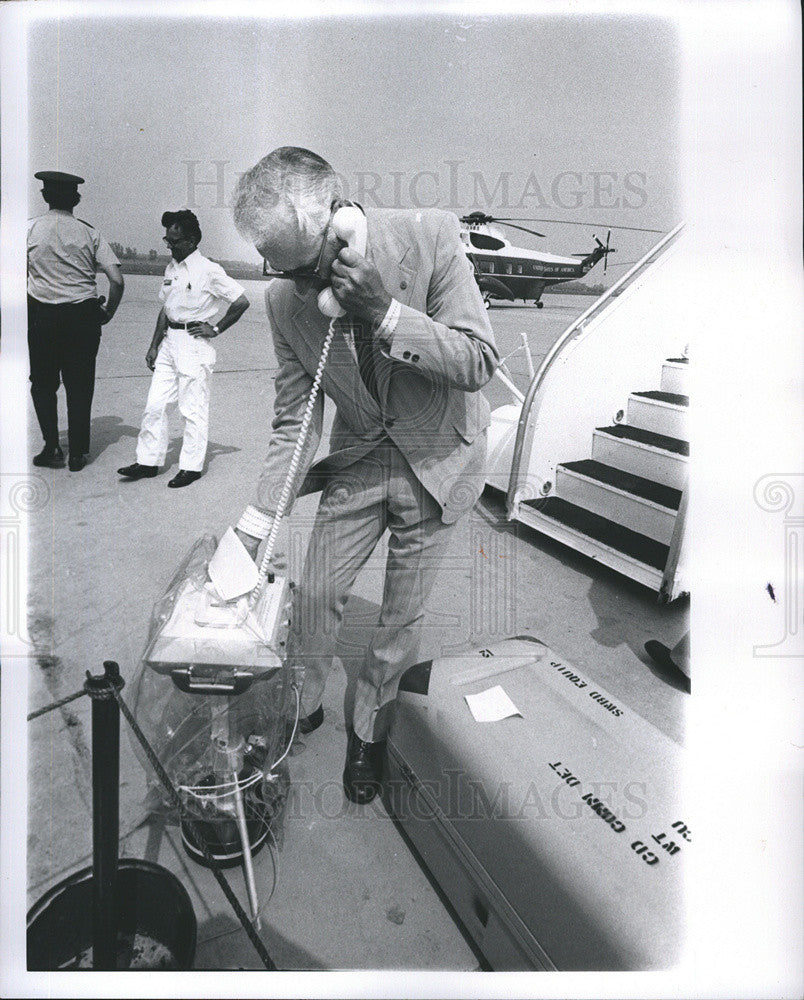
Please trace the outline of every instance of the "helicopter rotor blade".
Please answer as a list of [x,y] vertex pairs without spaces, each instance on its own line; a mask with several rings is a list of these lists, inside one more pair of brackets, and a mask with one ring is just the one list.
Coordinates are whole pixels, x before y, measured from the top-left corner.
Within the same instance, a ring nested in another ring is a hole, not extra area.
[[501,219],[493,218],[491,222],[501,222],[510,227],[530,234],[541,238],[545,238],[545,234],[523,227]]
[[577,221],[537,218],[513,218],[495,218],[491,221],[506,222],[531,222],[550,223],[558,225],[575,225],[586,226],[596,228],[608,228],[616,230],[624,230],[664,234],[668,230],[663,230],[631,226],[608,224],[602,224],[598,222]]
[[[545,238],[545,234],[540,233],[534,230],[511,224],[508,220],[496,218],[480,211],[476,211],[459,218],[460,222],[466,225],[485,225],[499,222],[503,222],[511,227],[541,238]],[[530,221],[526,219],[515,221]]]

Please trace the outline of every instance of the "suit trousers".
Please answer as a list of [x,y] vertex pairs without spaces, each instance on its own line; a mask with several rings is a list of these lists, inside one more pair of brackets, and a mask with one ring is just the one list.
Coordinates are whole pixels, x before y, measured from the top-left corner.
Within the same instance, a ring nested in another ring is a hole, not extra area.
[[91,408],[94,391],[96,358],[101,336],[99,300],[94,298],[77,303],[54,304],[44,303],[28,296],[28,336],[31,394],[40,429],[46,446],[54,447],[59,444],[57,390],[63,381],[67,401],[69,453],[74,456],[88,454],[90,447],[90,430]]
[[321,498],[307,552],[301,582],[295,592],[293,617],[287,648],[289,664],[304,676],[301,701],[303,715],[308,715],[321,704],[347,599],[355,579],[387,529],[389,540],[379,621],[364,655],[355,690],[353,725],[356,736],[365,741],[382,741],[391,722],[391,711],[402,673],[417,661],[425,605],[453,525],[442,523],[440,506],[419,482],[403,455],[388,438],[361,459],[333,475]]

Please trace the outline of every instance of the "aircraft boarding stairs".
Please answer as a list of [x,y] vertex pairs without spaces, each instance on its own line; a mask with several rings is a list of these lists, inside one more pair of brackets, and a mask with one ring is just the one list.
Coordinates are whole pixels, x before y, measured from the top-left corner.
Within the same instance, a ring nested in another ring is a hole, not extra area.
[[688,342],[696,321],[676,291],[688,281],[691,257],[686,251],[681,224],[665,236],[635,266],[564,330],[535,373],[526,350],[532,380],[524,396],[504,372],[498,373],[518,402],[494,409],[489,434],[487,485],[506,494],[507,517],[520,521],[656,591],[662,601],[671,601],[687,591],[685,576],[689,542],[686,528],[689,388]]
[[688,358],[670,358],[663,363],[659,390],[637,390],[629,395],[624,422],[594,429],[589,458],[557,464],[554,496],[524,501],[519,518],[549,536],[659,591],[669,557],[687,474],[689,447],[687,431],[688,392],[687,388]]

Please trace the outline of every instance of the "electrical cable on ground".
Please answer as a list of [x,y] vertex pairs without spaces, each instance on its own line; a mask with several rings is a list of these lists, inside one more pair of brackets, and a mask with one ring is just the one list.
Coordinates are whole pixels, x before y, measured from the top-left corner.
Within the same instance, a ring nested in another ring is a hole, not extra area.
[[[268,896],[260,906],[260,914],[264,915],[265,911],[273,896],[277,885],[280,872],[280,867],[278,853],[279,849],[276,837],[270,827],[267,831],[272,843],[268,846],[269,855],[271,859],[273,872],[273,878],[271,890]],[[232,935],[238,932],[240,928],[232,927],[215,934],[204,938],[204,945]]]

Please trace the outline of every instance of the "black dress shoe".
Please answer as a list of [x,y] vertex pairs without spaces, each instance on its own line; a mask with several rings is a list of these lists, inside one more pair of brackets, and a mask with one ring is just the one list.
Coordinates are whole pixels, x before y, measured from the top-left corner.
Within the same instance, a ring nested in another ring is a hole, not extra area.
[[54,446],[45,445],[41,452],[33,457],[33,465],[38,467],[61,468],[64,463],[64,455],[62,450],[58,445]]
[[645,650],[654,662],[666,670],[672,671],[676,671],[680,669],[677,664],[673,661],[670,650],[667,646],[656,640],[649,640],[644,645]]
[[75,455],[70,454],[68,461],[68,466],[70,471],[80,471],[84,469],[87,463],[87,456],[82,454]]
[[688,674],[672,657],[672,650],[662,643],[656,640],[649,640],[644,645],[645,650],[656,665],[661,668],[663,677],[675,686],[688,693],[691,691],[691,683]]
[[151,478],[156,476],[159,470],[159,466],[142,465],[136,462],[131,465],[117,469],[118,474],[129,479],[136,480],[144,478]]
[[366,742],[361,740],[351,731],[349,738],[346,761],[343,777],[344,790],[348,799],[359,804],[365,804],[371,801],[379,791],[382,778],[383,762],[386,741]]
[[306,735],[313,732],[322,725],[324,718],[324,713],[323,706],[321,705],[307,716],[304,716],[299,719],[298,731]]
[[[312,733],[322,725],[324,718],[323,706],[321,705],[307,716],[300,716],[296,730],[296,735],[301,734],[306,735]],[[286,740],[289,741],[293,732],[293,721],[288,720],[286,727]]]
[[173,488],[181,488],[189,485],[201,477],[202,473],[198,471],[194,471],[180,470],[168,483],[168,487]]

